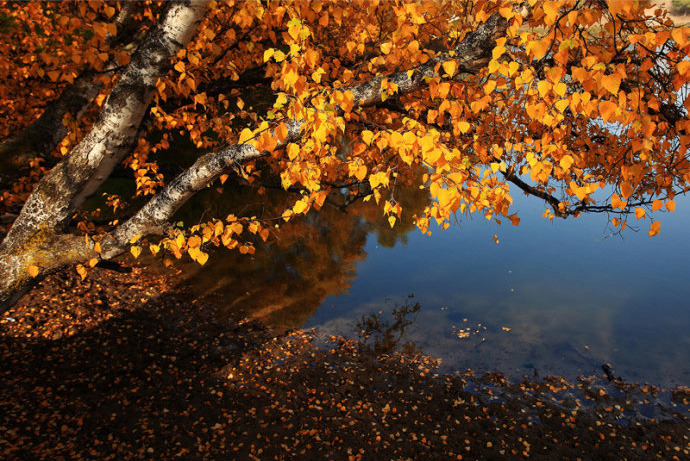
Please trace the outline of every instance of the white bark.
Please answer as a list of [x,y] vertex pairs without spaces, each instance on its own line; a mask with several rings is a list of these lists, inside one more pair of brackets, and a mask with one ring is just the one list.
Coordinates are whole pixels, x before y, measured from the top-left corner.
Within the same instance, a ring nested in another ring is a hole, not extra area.
[[58,234],[87,196],[93,193],[128,153],[136,139],[137,129],[153,96],[156,80],[167,71],[172,57],[190,40],[203,16],[207,6],[205,1],[171,3],[159,24],[146,35],[110,94],[91,130],[71,152],[39,182],[0,246],[0,311],[31,285],[32,281],[27,268],[33,264],[40,269],[39,277],[53,270],[59,265],[72,263],[74,259],[62,251],[71,249],[75,257],[81,258],[86,250],[65,243],[65,236]]

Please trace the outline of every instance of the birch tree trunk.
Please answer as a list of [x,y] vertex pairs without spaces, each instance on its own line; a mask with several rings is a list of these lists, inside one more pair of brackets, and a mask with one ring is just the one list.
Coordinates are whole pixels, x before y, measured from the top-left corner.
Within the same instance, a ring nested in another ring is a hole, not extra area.
[[28,267],[33,266],[40,268],[39,278],[63,266],[88,257],[90,251],[85,243],[79,245],[76,237],[62,234],[66,224],[83,201],[97,189],[129,152],[136,139],[138,128],[152,99],[157,79],[167,71],[171,59],[192,37],[206,10],[206,1],[171,3],[157,26],[144,36],[140,45],[109,96],[91,130],[75,148],[38,183],[0,246],[0,305],[5,308],[14,303],[32,284],[33,278],[28,275]]

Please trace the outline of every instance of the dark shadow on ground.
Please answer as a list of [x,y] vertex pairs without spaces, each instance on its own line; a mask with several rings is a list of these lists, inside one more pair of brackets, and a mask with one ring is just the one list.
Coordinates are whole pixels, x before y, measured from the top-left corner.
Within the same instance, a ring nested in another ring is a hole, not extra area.
[[311,334],[298,331],[277,334],[256,323],[223,318],[210,308],[194,304],[185,294],[170,290],[167,280],[135,268],[133,274],[115,274],[95,268],[84,283],[72,274],[62,274],[46,282],[0,319],[0,457],[4,459],[175,459],[408,459],[501,459],[528,456],[538,459],[675,459],[688,458],[688,426],[685,418],[659,423],[641,420],[633,424],[618,424],[614,409],[608,417],[570,410],[534,396],[534,389],[556,392],[563,383],[557,379],[545,380],[538,386],[508,385],[498,374],[474,381],[467,378],[435,375],[434,360],[417,354],[413,356],[390,351],[374,356],[355,341],[333,338],[329,348],[316,348]]

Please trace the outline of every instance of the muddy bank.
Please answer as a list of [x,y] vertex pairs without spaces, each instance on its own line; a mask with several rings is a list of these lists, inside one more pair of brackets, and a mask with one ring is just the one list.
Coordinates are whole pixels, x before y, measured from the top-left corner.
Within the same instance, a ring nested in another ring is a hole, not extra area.
[[377,350],[377,354],[357,342],[336,338],[314,340],[312,333],[300,331],[276,332],[250,320],[220,318],[213,307],[195,302],[185,293],[176,290],[171,279],[135,267],[130,274],[95,268],[84,282],[70,272],[51,277],[0,319],[0,456],[4,459],[68,459],[84,457],[103,459],[171,459],[178,458],[273,459],[547,459],[690,459],[690,447],[687,405],[690,394],[682,388],[662,403],[653,387],[603,381],[568,383],[558,378],[511,384],[498,374],[481,377],[437,375],[434,360],[417,353],[406,354]]

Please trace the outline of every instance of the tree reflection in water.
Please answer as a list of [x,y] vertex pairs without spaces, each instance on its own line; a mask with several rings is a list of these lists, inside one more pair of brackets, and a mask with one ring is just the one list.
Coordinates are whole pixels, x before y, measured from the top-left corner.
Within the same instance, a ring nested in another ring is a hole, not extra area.
[[[259,239],[254,241],[257,250],[254,255],[243,255],[235,250],[217,249],[201,271],[197,263],[181,261],[183,282],[195,295],[218,304],[227,312],[239,312],[251,317],[259,318],[270,324],[288,327],[299,327],[317,310],[327,296],[340,294],[349,289],[351,280],[355,277],[357,262],[366,258],[365,245],[369,234],[374,232],[380,245],[392,248],[397,242],[406,243],[406,235],[415,228],[413,216],[421,213],[428,202],[428,194],[418,188],[410,180],[410,184],[397,184],[394,194],[403,209],[401,219],[391,228],[380,207],[372,201],[358,200],[344,207],[347,198],[339,192],[332,193],[320,211],[286,222],[276,220],[279,225],[265,244]],[[259,193],[256,186],[242,185],[226,186],[223,193],[211,188],[178,212],[178,219],[189,225],[202,220],[205,215],[221,216],[230,213],[242,216],[255,216],[265,220],[277,217],[294,202],[296,194],[277,188],[263,188]]]
[[383,310],[367,315],[362,316],[356,325],[358,331],[360,351],[374,357],[399,351],[409,355],[414,355],[422,351],[415,343],[405,339],[406,328],[413,324],[421,307],[418,302],[411,302],[414,295],[410,294],[403,304],[394,306],[389,319]]

